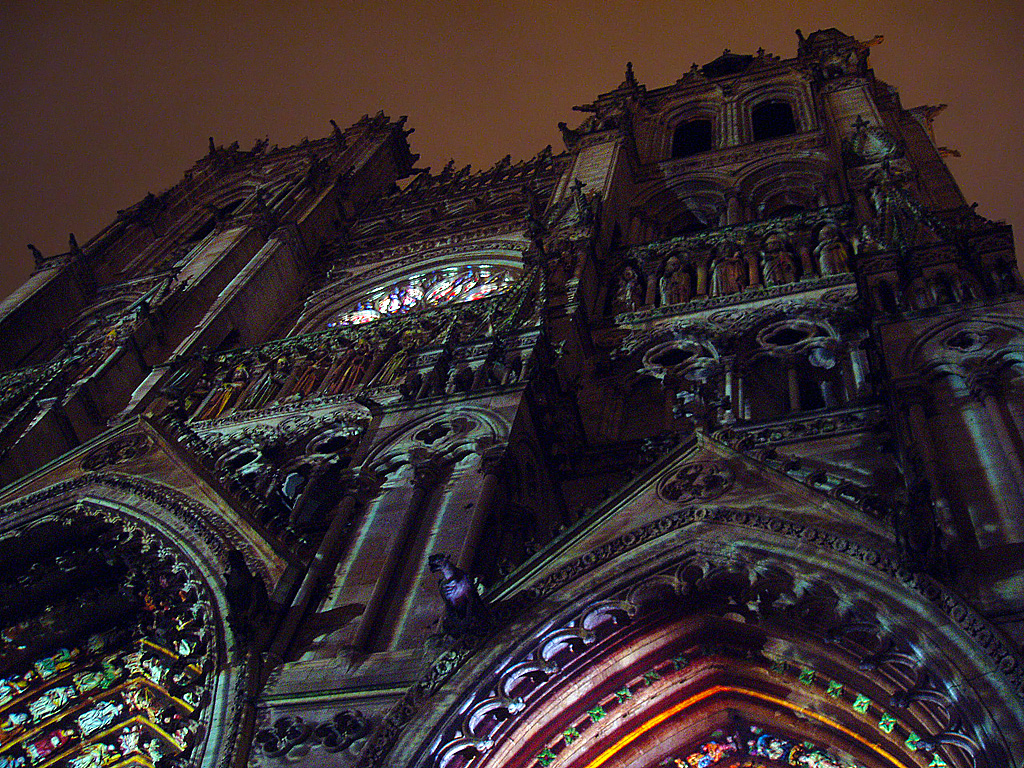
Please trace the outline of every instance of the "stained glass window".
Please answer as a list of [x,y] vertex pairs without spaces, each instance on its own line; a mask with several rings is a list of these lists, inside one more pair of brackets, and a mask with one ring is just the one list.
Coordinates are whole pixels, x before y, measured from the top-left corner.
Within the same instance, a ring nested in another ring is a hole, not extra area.
[[365,323],[389,315],[398,314],[444,304],[477,300],[506,290],[519,275],[519,270],[487,264],[480,264],[445,268],[420,273],[374,290],[362,300],[331,318],[327,323],[328,327]]
[[755,726],[746,733],[735,732],[727,734],[721,731],[714,732],[708,740],[694,745],[694,749],[687,754],[671,758],[660,765],[682,768],[710,768],[720,763],[732,765],[733,761],[726,763],[726,758],[746,756],[753,758],[762,758],[784,765],[803,766],[807,768],[860,768],[857,764],[840,758],[809,742],[795,740],[771,733]]

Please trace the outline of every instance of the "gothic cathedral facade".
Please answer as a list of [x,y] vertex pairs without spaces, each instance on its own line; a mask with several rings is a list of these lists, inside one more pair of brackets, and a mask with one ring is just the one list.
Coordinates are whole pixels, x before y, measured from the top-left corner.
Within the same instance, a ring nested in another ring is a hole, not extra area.
[[936,107],[908,109],[868,65],[869,45],[831,28],[800,38],[794,58],[726,53],[665,87],[647,88],[628,66],[622,84],[583,107],[579,126],[560,125],[566,148],[486,168],[417,169],[404,123],[379,114],[294,147],[215,145],[173,187],[125,209],[93,239],[37,261],[35,275],[0,308],[0,767],[276,768],[282,766],[470,768],[646,768],[759,766],[989,768],[1024,765],[1024,291],[1008,225],[987,220],[964,202],[930,130]]

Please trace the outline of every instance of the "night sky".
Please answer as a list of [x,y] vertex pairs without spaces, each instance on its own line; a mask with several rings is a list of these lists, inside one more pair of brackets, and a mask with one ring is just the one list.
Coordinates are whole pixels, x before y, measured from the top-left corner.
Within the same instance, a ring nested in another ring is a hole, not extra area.
[[449,158],[481,169],[510,152],[514,160],[527,158],[548,144],[562,150],[557,121],[577,125],[582,116],[570,109],[621,83],[626,62],[632,60],[637,78],[650,88],[671,84],[695,62],[705,64],[727,49],[752,54],[759,46],[786,59],[796,55],[796,28],[806,33],[833,26],[864,40],[883,33],[886,42],[870,50],[875,75],[899,88],[904,107],[949,103],[936,122],[937,141],[963,154],[948,161],[966,196],[984,216],[1024,226],[1022,83],[1024,79],[1024,2],[819,2],[815,3],[731,2],[403,2],[234,3],[206,2],[25,2],[2,0],[0,14],[0,296],[11,292],[31,271],[30,241],[46,255],[66,251],[69,231],[83,244],[142,195],[170,187],[206,151],[208,135],[224,146],[237,139],[246,150],[261,136],[283,146],[328,134],[332,117],[342,126],[382,109],[393,117],[408,114],[413,148],[436,172]]

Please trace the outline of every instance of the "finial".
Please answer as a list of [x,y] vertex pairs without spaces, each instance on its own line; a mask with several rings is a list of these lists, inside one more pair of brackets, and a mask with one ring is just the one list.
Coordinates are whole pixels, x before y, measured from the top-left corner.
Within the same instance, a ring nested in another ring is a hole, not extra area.
[[40,251],[32,244],[28,244],[27,247],[31,251],[36,269],[42,266],[44,262],[44,258]]
[[633,71],[633,66],[631,61],[628,61],[626,67],[624,85],[633,88],[638,85],[636,78]]

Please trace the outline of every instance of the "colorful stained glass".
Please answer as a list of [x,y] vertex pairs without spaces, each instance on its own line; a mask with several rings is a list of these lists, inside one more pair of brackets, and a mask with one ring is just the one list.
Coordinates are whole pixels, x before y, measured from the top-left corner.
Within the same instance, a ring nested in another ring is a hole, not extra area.
[[674,762],[680,768],[707,768],[729,756],[738,753],[738,745],[732,736],[724,740],[712,740],[702,744],[700,750],[689,755],[685,759],[675,758]]
[[484,264],[447,268],[421,273],[373,291],[364,299],[328,321],[328,327],[366,323],[384,316],[412,311],[445,304],[477,300],[506,290],[518,276],[519,270]]

